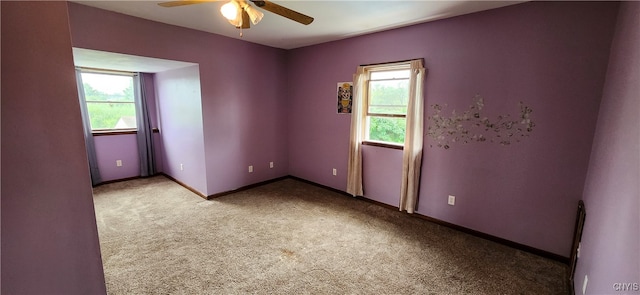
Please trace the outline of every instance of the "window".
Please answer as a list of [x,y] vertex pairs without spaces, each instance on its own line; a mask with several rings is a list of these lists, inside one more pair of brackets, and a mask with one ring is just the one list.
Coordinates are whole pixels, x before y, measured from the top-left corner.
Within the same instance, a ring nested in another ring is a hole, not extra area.
[[81,79],[91,127],[91,131],[128,131],[137,129],[134,84],[134,75],[97,72],[81,72]]
[[391,66],[386,65],[378,66],[373,66],[368,69],[368,82],[365,100],[366,116],[365,137],[365,141],[379,142],[396,145],[403,145],[405,139],[406,119],[409,98],[410,76],[410,63]]
[[402,149],[402,176],[399,208],[410,213],[414,212],[418,194],[423,145],[424,111],[423,83],[426,71],[421,58],[408,61],[378,65],[366,65],[358,66],[354,79],[354,86],[353,111],[351,119],[347,181],[347,192],[355,196],[363,196],[363,154],[362,144],[373,145]]

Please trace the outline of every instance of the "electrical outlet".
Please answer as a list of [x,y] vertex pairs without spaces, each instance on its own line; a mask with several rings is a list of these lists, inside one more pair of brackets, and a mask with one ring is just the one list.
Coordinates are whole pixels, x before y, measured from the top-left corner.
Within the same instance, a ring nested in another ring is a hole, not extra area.
[[336,176],[337,174],[337,169],[335,168],[333,168],[332,172],[333,176]]
[[116,165],[117,167],[121,167],[122,165],[122,160],[116,160]]
[[249,166],[248,167],[248,172],[251,173],[253,172],[253,166],[251,165]]
[[180,165],[180,170],[183,171],[184,169],[184,167],[182,163]]
[[455,196],[451,195],[449,195],[448,198],[448,204],[453,206],[454,204],[455,206]]
[[273,168],[274,166],[274,162],[270,162],[269,165],[270,168]]

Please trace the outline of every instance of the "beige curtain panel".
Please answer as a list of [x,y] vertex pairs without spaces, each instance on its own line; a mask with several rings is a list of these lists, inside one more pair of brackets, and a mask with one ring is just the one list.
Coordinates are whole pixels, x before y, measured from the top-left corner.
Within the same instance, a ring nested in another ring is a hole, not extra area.
[[418,197],[423,148],[424,110],[423,83],[425,74],[425,70],[421,60],[413,60],[411,63],[411,71],[408,110],[407,108],[405,139],[403,153],[403,169],[401,191],[399,206],[400,211],[406,210],[409,214],[414,212]]
[[363,196],[362,165],[362,142],[364,138],[366,109],[364,106],[364,96],[367,92],[368,82],[368,73],[366,73],[364,66],[359,66],[357,72],[354,76],[352,106],[352,113],[350,133],[348,172],[347,176],[348,180],[346,192],[354,196]]

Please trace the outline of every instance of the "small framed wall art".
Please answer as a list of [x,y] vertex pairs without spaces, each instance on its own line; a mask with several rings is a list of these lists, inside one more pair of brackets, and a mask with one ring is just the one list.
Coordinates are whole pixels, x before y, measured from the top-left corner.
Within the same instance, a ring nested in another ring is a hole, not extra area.
[[338,82],[337,85],[337,114],[344,114],[351,113],[352,111],[353,87],[352,82]]

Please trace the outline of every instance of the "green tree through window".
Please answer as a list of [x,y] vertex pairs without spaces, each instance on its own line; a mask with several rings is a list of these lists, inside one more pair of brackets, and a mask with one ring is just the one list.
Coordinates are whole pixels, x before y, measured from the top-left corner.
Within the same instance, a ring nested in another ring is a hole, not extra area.
[[393,143],[400,144],[404,143],[406,123],[406,115],[409,96],[409,70],[376,71],[370,72],[369,89],[367,100],[367,140]]

